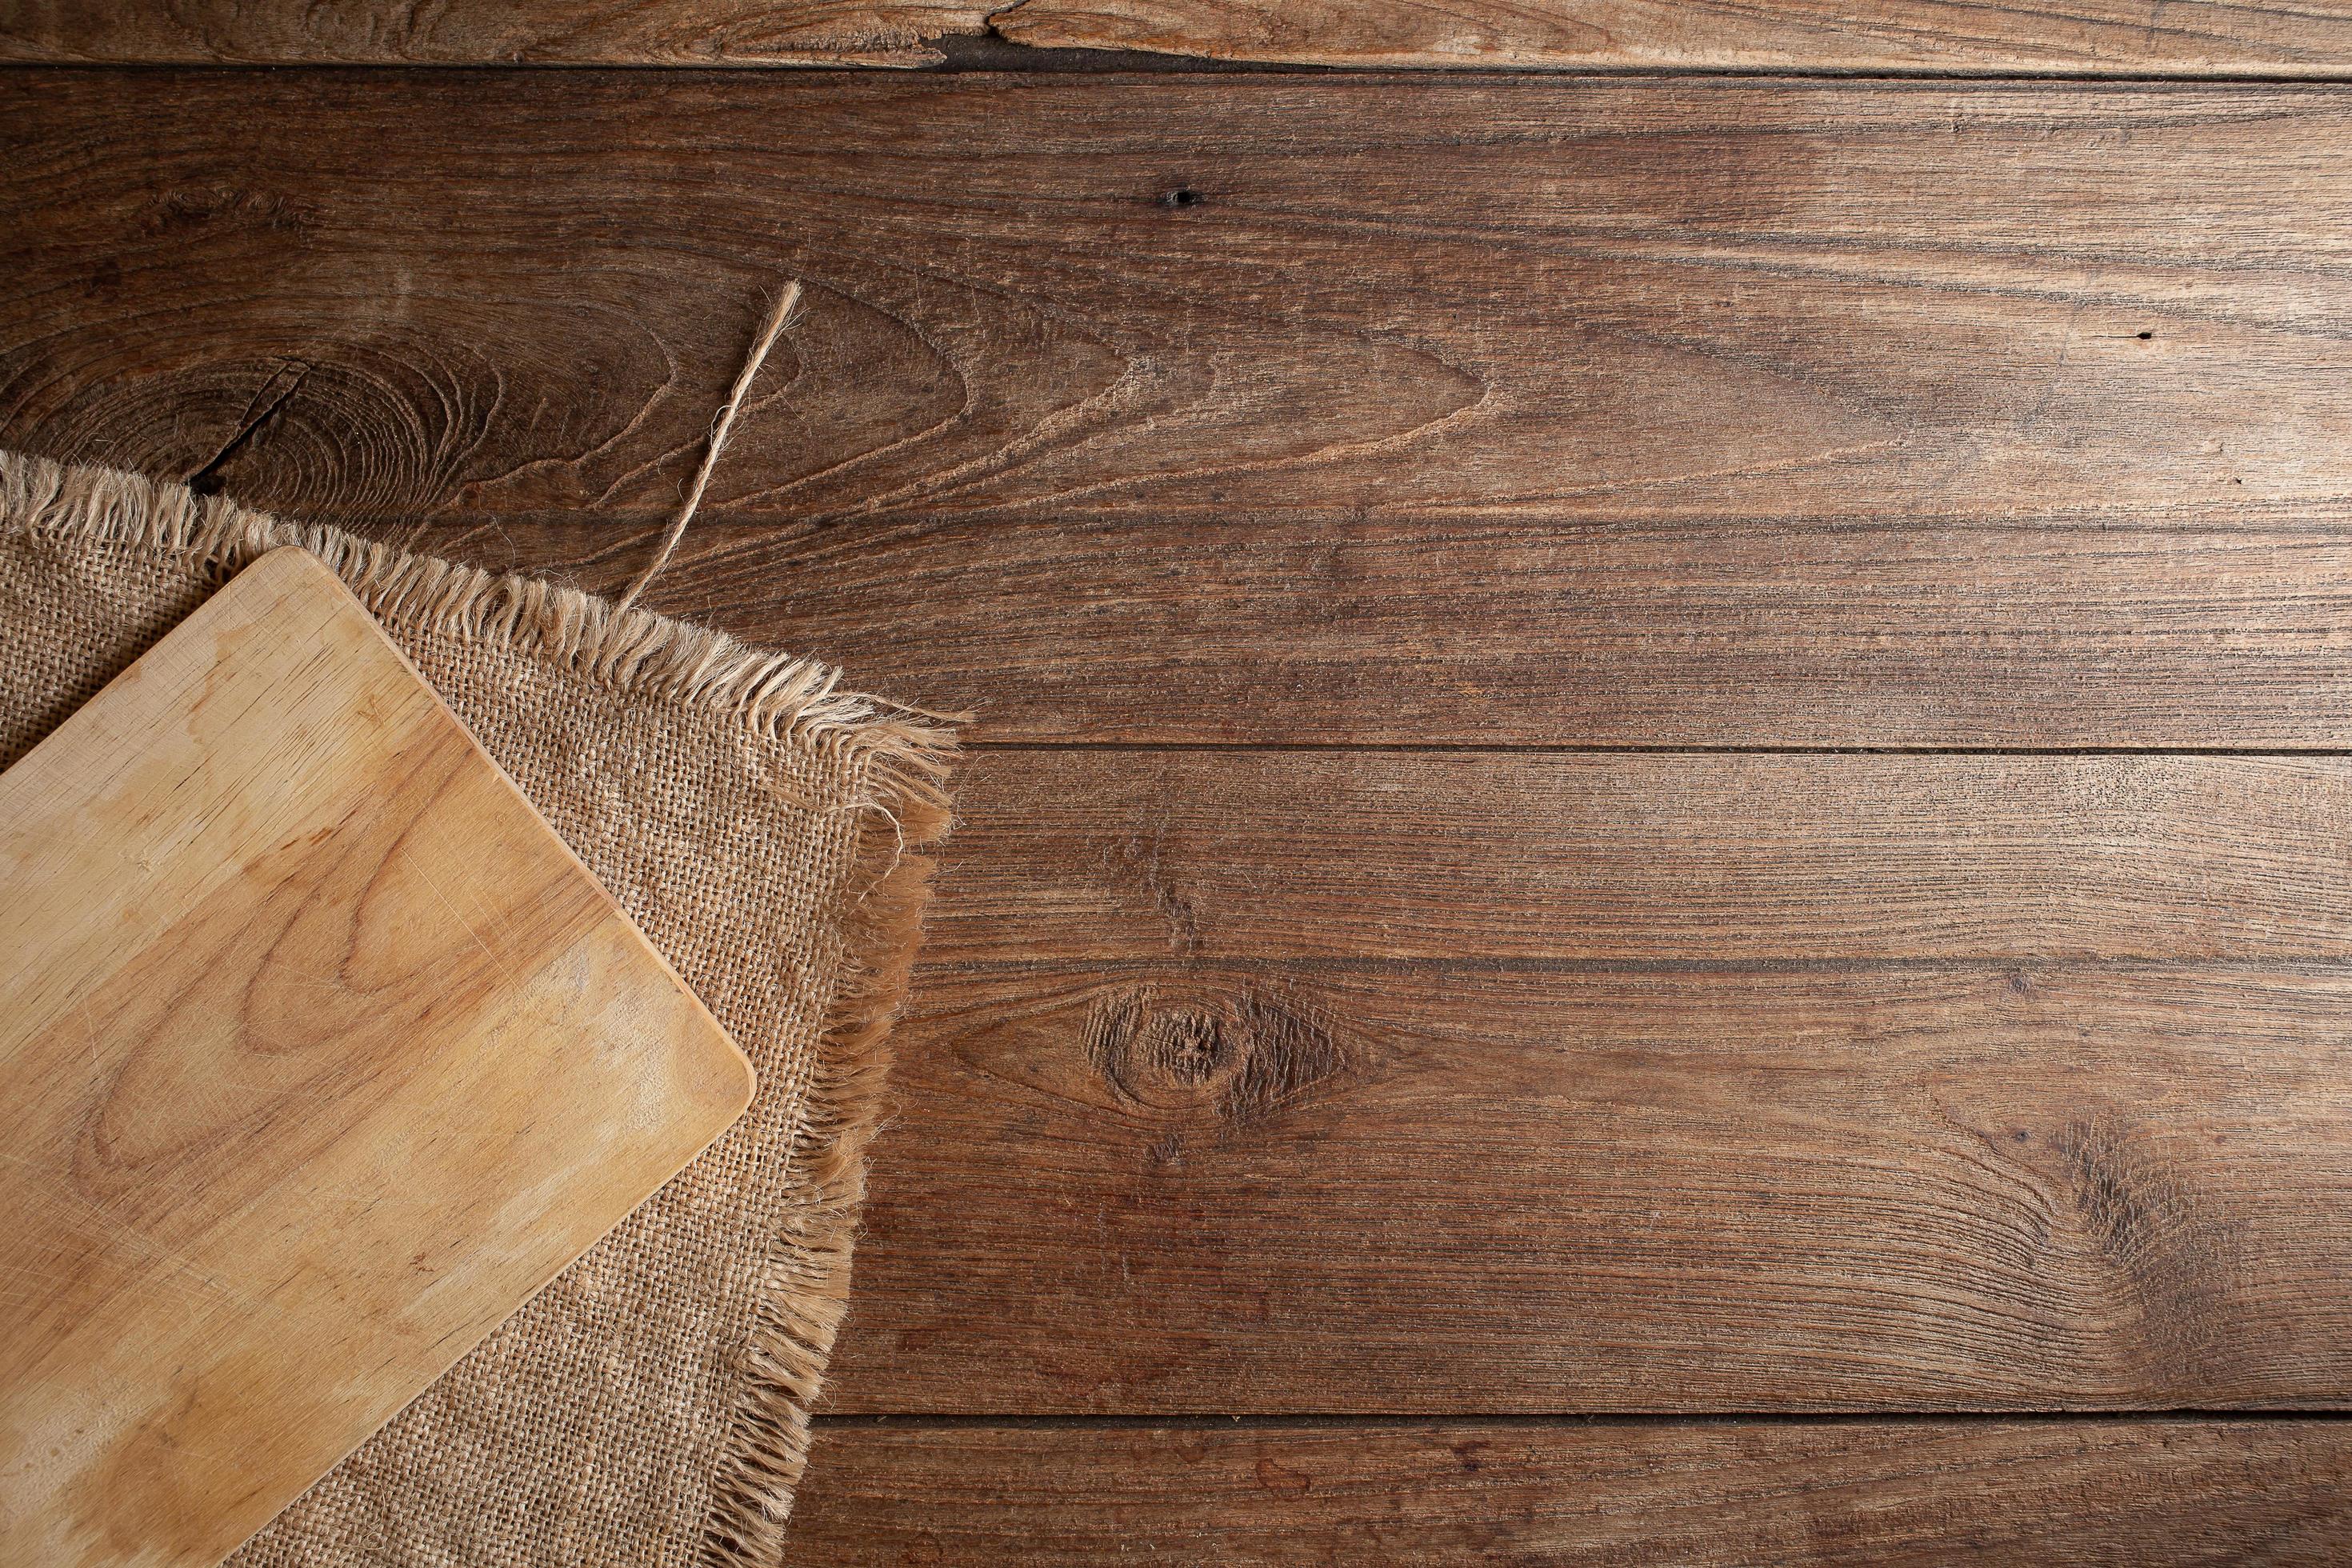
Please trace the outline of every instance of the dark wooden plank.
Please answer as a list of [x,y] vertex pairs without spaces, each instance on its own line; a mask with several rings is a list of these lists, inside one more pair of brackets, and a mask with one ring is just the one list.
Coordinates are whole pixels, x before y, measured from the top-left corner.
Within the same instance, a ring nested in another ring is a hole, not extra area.
[[1008,738],[1864,745],[2340,745],[2347,728],[2345,216],[2352,213],[2352,105],[2294,89],[1188,80],[1065,82],[556,75],[147,75],[23,74],[5,81],[0,440],[205,480],[267,504],[393,532],[437,519],[442,549],[614,581],[677,495],[765,283],[807,274],[814,302],[729,452],[709,518],[653,602],[853,660],[865,679],[952,709],[982,702]]
[[1730,1565],[1734,1563],[2141,1565],[2338,1563],[2352,1550],[2352,1428],[2335,1421],[2219,1422],[2186,1419],[2137,1422],[1511,1425],[1471,1422],[1120,1428],[824,1424],[787,1543],[792,1564],[1207,1563],[1263,1567],[1357,1563]]
[[603,0],[585,5],[543,0],[447,5],[425,0],[375,0],[325,5],[293,0],[40,0],[0,9],[0,61],[46,63],[354,65],[924,65],[942,58],[931,39],[984,32],[988,6],[934,0]]
[[0,440],[215,481],[258,502],[331,518],[580,516],[646,527],[671,508],[750,333],[761,289],[799,275],[810,300],[713,487],[712,516],[827,525],[949,517],[1497,520],[1548,525],[1706,518],[2342,523],[2352,489],[2352,408],[2341,390],[2352,312],[2352,100],[2323,89],[1164,76],[1090,78],[546,73],[15,73],[1,82]]
[[1729,6],[1692,0],[1452,0],[1409,4],[1339,0],[1016,0],[989,19],[1001,37],[1029,45],[1142,49],[1231,59],[1358,66],[1519,67],[2025,71],[2212,74],[2283,73],[2340,76],[2352,69],[2352,10],[2340,4],[2146,4],[2132,0],[2080,0],[1992,6],[1964,0],[1766,0]]
[[959,783],[961,822],[925,947],[932,962],[1166,957],[1621,960],[2141,958],[2345,958],[2352,948],[2352,759],[2068,755],[1006,751],[974,756]]
[[1172,962],[929,969],[898,1038],[898,1119],[877,1150],[856,1294],[829,1386],[832,1409],[901,1413],[1775,1411],[2345,1406],[2352,1389],[2352,965],[1637,965]]
[[949,709],[980,705],[1000,738],[1776,745],[2339,746],[2352,731],[2352,406],[2340,395],[2352,211],[2352,102],[2301,89],[1317,79],[978,79],[27,72],[1,79],[0,443],[189,477],[269,505],[611,586],[635,565],[683,483],[766,286],[803,274],[813,303],[731,446],[705,521],[652,602],[849,660],[860,679]]
[[2046,71],[2133,74],[2342,76],[2352,70],[2352,16],[2339,4],[2147,5],[2106,0],[1992,8],[1955,0],[1770,0],[1730,9],[1679,0],[1467,0],[1407,5],[1326,0],[1017,0],[996,7],[927,0],[678,0],[563,6],[546,0],[456,7],[397,2],[326,6],[279,0],[52,0],[0,16],[0,59],[42,62],[343,64],[923,64],[941,58],[934,39],[987,33],[1018,45],[1151,51],[1224,59],[1355,66],[1716,69]]
[[935,963],[902,1040],[908,1121],[882,1156],[856,1312],[835,1386],[845,1407],[873,1410],[1637,1409],[2334,1404],[2346,1394],[2352,1178],[2341,1046],[2352,760],[2270,758],[1003,752],[973,758],[928,952]]
[[[847,667],[860,683],[943,710],[978,710],[982,737],[1002,741],[1811,746],[2304,748],[2352,742],[2352,535],[2336,524],[2133,526],[2131,519],[2001,526],[1971,518],[1873,524],[1800,520],[1559,527],[1540,521],[1017,521],[993,518],[898,523],[712,527],[690,537],[648,602],[760,643],[814,652]],[[618,593],[646,557],[645,534],[582,521],[446,527],[429,543],[480,563],[556,574]]]

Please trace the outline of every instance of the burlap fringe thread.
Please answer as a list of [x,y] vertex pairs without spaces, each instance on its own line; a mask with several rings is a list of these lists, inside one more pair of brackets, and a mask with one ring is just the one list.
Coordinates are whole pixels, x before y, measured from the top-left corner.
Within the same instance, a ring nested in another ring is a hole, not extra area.
[[803,740],[842,755],[867,784],[845,937],[850,973],[832,1006],[803,1125],[788,1157],[806,1173],[814,1200],[787,1216],[770,1253],[735,1425],[716,1483],[704,1558],[716,1568],[771,1568],[781,1560],[784,1525],[808,1453],[809,1417],[845,1309],[867,1143],[880,1117],[889,1023],[904,997],[932,866],[918,850],[944,836],[951,815],[943,784],[955,750],[950,721],[838,689],[839,672],[814,660],[761,653],[722,633],[609,603],[571,588],[408,553],[324,525],[297,523],[135,474],[0,452],[0,531],[80,538],[187,556],[192,568],[220,582],[270,548],[296,544],[325,562],[380,620],[508,646],[630,695],[657,695],[732,720],[768,738]]

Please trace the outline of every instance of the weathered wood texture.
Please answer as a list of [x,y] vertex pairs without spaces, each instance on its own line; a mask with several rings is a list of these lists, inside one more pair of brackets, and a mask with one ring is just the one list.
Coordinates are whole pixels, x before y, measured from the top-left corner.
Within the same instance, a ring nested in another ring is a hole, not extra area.
[[931,963],[1184,957],[1598,960],[2342,959],[2352,956],[2352,759],[2121,756],[1647,754],[1010,750],[976,756],[961,777],[959,833],[923,951]]
[[1964,0],[1770,0],[1728,6],[1681,0],[1016,0],[989,18],[998,35],[1024,45],[1140,49],[1233,59],[1357,66],[1522,67],[2008,71],[2155,74],[2345,74],[2352,69],[2352,9],[2336,0],[2303,5],[2077,0],[1994,7]]
[[939,59],[938,37],[988,33],[1018,45],[1150,51],[1229,59],[1328,65],[1702,69],[2048,71],[2080,73],[2339,76],[2352,70],[2352,11],[2340,4],[2147,4],[2102,0],[1994,8],[1951,0],[1773,0],[1734,7],[1663,0],[1020,0],[997,5],[914,0],[610,0],[584,7],[532,0],[451,7],[416,3],[319,5],[287,0],[50,0],[0,11],[0,59],[130,63],[414,64],[925,64]]
[[988,7],[943,0],[490,0],[450,5],[428,0],[361,0],[323,5],[302,0],[14,0],[0,9],[0,61],[105,64],[566,65],[925,65],[940,59],[932,39],[984,32]]
[[2352,170],[2327,150],[2352,132],[2352,103],[2328,89],[1321,79],[761,78],[562,73],[520,76],[20,73],[5,80],[9,281],[0,310],[0,433],[14,444],[209,478],[252,500],[326,516],[572,514],[647,522],[667,512],[751,331],[759,289],[790,274],[810,283],[808,311],[733,438],[712,515],[810,524],[957,514],[1547,521],[1921,517],[2344,521],[2352,480],[2352,412],[2339,383],[2352,251]]
[[[2132,520],[2002,525],[1974,518],[1853,524],[1800,520],[1565,527],[1520,519],[1469,523],[1181,518],[1068,523],[999,519],[900,523],[717,527],[693,537],[652,592],[658,605],[768,645],[811,649],[850,668],[859,681],[942,710],[977,709],[988,741],[1787,746],[2330,748],[2352,744],[2352,534],[2332,522],[2134,527]],[[555,522],[450,525],[432,543],[478,563],[551,573],[617,593],[646,557],[641,531]]]
[[2341,745],[2352,729],[2352,402],[2341,395],[2352,228],[2352,103],[2310,89],[1357,79],[757,78],[22,73],[0,82],[5,281],[0,284],[0,441],[204,480],[265,504],[392,531],[436,521],[442,549],[617,583],[681,488],[767,286],[804,276],[812,302],[731,446],[706,517],[653,602],[848,660],[865,679],[946,708],[982,702],[999,738],[1821,745]]
[[325,566],[297,550],[264,555],[0,776],[0,1101],[8,1111],[0,1194],[0,1561],[47,1568],[209,1568],[399,1409],[722,1131],[749,1101],[751,1070],[706,1011]]
[[887,1412],[1552,1411],[2342,1406],[2352,1394],[2352,1061],[2343,1034],[2352,969],[2065,964],[1663,967],[1305,962],[934,969],[900,1039],[897,1122],[878,1153],[852,1314],[835,1365],[833,1409]]
[[[167,473],[475,559],[620,583],[676,499],[765,290],[795,275],[812,294],[656,604],[852,662],[861,681],[986,715],[983,739],[1531,745],[2340,747],[2352,731],[2352,415],[2340,368],[2352,323],[2352,104],[2301,89],[1429,79],[802,79],[699,75],[21,73],[0,79],[0,441]],[[1225,1429],[830,1423],[795,1527],[804,1561],[2329,1561],[2346,1554],[2344,1426],[2309,1422],[1497,1425],[1477,1412],[2344,1405],[2352,1377],[2350,763],[2332,759],[992,752],[976,758],[877,1173],[834,1407],[920,1413],[1426,1412],[1448,1424]],[[2351,58],[2335,10],[1970,11],[1942,5],[1636,9],[1384,10],[1027,3],[992,19],[1023,39],[1396,58],[2337,74]],[[258,58],[316,28],[348,59],[429,60],[487,36],[538,58],[777,55],[868,36],[812,7],[740,29],[683,0],[549,36],[524,11],[375,34],[271,5],[100,34]],[[5,47],[90,51],[89,11],[56,7]]]
[[1517,1425],[1422,1423],[1104,1428],[824,1424],[791,1539],[791,1564],[1013,1563],[1047,1567],[1126,1562],[1297,1568],[1331,1563],[1675,1565],[2009,1563],[2047,1565],[2330,1564],[2352,1552],[2352,1426],[2338,1422],[2137,1422]]
[[915,1008],[898,1038],[900,1118],[878,1155],[856,1299],[835,1366],[835,1408],[880,1412],[1389,1411],[2337,1405],[2352,1386],[2352,1068],[2341,1024],[2352,984],[2352,761],[2222,758],[1003,752],[972,760]]

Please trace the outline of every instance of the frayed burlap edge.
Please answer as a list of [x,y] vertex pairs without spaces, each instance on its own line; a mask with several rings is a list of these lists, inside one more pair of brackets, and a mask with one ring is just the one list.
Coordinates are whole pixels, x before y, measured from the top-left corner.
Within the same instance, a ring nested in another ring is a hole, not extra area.
[[0,531],[91,540],[183,557],[191,572],[221,582],[268,549],[296,544],[326,563],[380,620],[505,646],[625,693],[664,697],[742,724],[765,738],[804,741],[839,756],[862,782],[862,815],[844,935],[847,974],[833,1002],[789,1162],[804,1173],[802,1201],[772,1239],[733,1430],[722,1452],[702,1554],[714,1568],[773,1568],[809,1447],[810,1415],[845,1306],[867,1144],[881,1117],[888,1027],[906,993],[932,865],[919,850],[943,837],[951,816],[943,784],[955,750],[952,721],[839,689],[839,672],[817,660],[759,652],[729,636],[551,584],[414,554],[324,525],[298,523],[132,473],[0,451]]

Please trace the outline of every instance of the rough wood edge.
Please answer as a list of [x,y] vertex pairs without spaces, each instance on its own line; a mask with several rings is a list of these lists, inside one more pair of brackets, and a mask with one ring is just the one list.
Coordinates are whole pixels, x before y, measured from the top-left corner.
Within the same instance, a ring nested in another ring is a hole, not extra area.
[[764,1268],[739,1406],[720,1459],[704,1538],[704,1561],[726,1568],[771,1568],[782,1559],[783,1531],[808,1452],[811,1413],[845,1306],[868,1143],[882,1117],[889,1027],[905,994],[929,891],[930,859],[914,852],[943,837],[951,817],[944,780],[954,753],[956,721],[838,689],[839,671],[813,659],[758,651],[720,632],[611,603],[564,586],[413,554],[323,525],[290,522],[164,480],[0,450],[0,533],[90,539],[182,556],[194,574],[222,581],[268,550],[292,543],[322,560],[380,619],[508,647],[625,693],[659,696],[741,724],[766,739],[806,742],[838,756],[854,771],[861,809],[842,938],[845,974],[831,1003],[788,1164],[802,1174]]
[[698,28],[687,16],[694,7],[657,0],[599,20],[570,15],[581,6],[511,5],[470,28],[467,6],[385,27],[381,11],[369,27],[328,8],[289,5],[190,6],[169,0],[124,0],[111,7],[67,7],[68,15],[31,16],[24,6],[0,7],[0,65],[235,68],[537,68],[676,69],[927,68],[946,62],[940,41],[987,36],[992,0],[887,0],[844,5],[835,0],[711,8],[732,12]]

